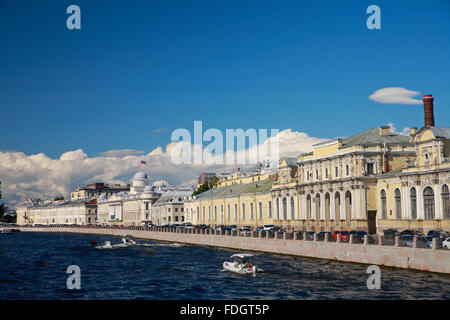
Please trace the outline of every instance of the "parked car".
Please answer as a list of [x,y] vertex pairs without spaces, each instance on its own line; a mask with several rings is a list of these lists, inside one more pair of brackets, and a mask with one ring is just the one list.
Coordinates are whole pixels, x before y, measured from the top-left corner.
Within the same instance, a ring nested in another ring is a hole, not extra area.
[[351,235],[353,235],[353,241],[356,243],[364,243],[364,238],[367,234],[369,237],[369,243],[374,243],[375,241],[375,239],[365,231],[359,230],[353,230],[348,233]]
[[317,235],[317,240],[322,241],[326,240],[325,239],[325,235],[328,234],[328,239],[333,239],[333,236],[331,232],[319,232]]
[[276,227],[272,224],[265,224],[263,228],[264,228],[264,231],[270,231],[274,228]]
[[450,249],[450,237],[447,238],[443,241],[442,246],[444,249]]
[[390,239],[394,240],[396,238],[394,237],[401,234],[397,231],[399,230],[393,229],[387,229],[386,231],[385,229],[383,235],[385,240]]
[[258,227],[254,230],[257,232],[262,231],[260,232],[264,231],[264,227],[258,226],[260,227]]
[[244,226],[244,227],[237,229],[239,230],[239,234],[241,235],[245,235],[247,236],[251,235],[251,231],[252,232],[250,228],[248,226]]
[[400,235],[409,235],[413,236],[418,235],[418,236],[423,234],[422,233],[416,230],[410,230],[406,229],[408,230],[404,230],[398,235],[402,236]]
[[442,241],[448,237],[450,235],[446,232],[441,230],[430,230],[427,234],[427,236],[437,237]]
[[[403,246],[412,247],[414,246],[414,236],[410,235],[401,235],[399,239],[399,246]],[[422,248],[431,248],[432,244],[431,243],[427,238],[428,237],[421,235],[423,236],[418,236],[417,245],[417,247]]]
[[337,230],[333,232],[333,237],[337,242],[337,235],[340,234],[342,242],[348,242],[349,240],[349,232],[344,230]]
[[442,248],[443,242],[443,241],[440,237],[430,236],[423,236],[426,238],[430,245],[430,247],[432,247],[432,243],[433,239],[437,239],[437,246],[438,248]]

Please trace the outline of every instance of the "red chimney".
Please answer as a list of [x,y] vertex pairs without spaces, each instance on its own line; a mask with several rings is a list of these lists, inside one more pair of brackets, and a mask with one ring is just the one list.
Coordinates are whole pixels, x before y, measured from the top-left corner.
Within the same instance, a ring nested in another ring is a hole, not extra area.
[[435,126],[434,118],[433,105],[434,97],[433,99],[432,95],[424,95],[423,101],[424,107],[425,122],[425,126]]

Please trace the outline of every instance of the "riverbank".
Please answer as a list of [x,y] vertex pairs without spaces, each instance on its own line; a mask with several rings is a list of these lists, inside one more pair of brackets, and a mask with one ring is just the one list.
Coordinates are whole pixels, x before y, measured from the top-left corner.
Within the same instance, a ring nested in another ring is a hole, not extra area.
[[175,242],[250,251],[258,251],[279,254],[283,254],[358,263],[418,270],[441,273],[450,274],[450,250],[417,248],[378,245],[370,244],[355,244],[304,240],[271,238],[234,236],[216,232],[206,233],[195,233],[191,230],[153,230],[142,228],[113,228],[79,227],[20,227],[21,232],[50,232],[91,234],[121,236],[127,234],[137,238],[152,240]]

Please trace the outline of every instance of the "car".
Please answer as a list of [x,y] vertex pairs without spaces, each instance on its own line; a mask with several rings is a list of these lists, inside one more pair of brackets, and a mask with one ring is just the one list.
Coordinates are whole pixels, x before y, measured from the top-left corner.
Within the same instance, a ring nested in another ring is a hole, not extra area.
[[394,229],[386,229],[388,230],[384,230],[383,235],[384,239],[395,239],[395,236],[400,235],[400,232],[398,230]]
[[437,237],[442,241],[449,236],[447,232],[440,230],[430,230],[429,232],[428,230],[427,236]]
[[247,236],[251,235],[251,231],[252,232],[250,228],[248,226],[246,227],[245,225],[244,227],[237,229],[239,230],[239,234],[241,235],[245,235]]
[[337,230],[333,232],[333,237],[337,242],[337,235],[340,234],[341,236],[341,241],[344,242],[348,242],[349,240],[349,232],[345,230]]
[[405,235],[401,235],[399,239],[399,246],[413,247],[414,243],[414,237],[412,235],[406,234]]
[[260,232],[264,231],[264,227],[259,226],[254,230],[257,232],[262,231]]
[[419,235],[417,236],[422,235],[419,231],[415,230],[410,230],[408,229],[401,231],[399,235],[401,236],[402,235],[409,235],[413,236],[417,235]]
[[328,234],[328,240],[333,239],[333,236],[331,232],[319,232],[317,235],[317,240],[322,241],[326,240],[325,239],[325,235]]
[[272,224],[265,224],[263,228],[264,228],[264,231],[270,231],[274,228],[276,227]]
[[433,239],[437,239],[437,246],[438,248],[442,248],[443,242],[440,237],[430,236],[423,236],[426,238],[430,245],[431,248],[432,246]]
[[353,241],[356,243],[364,243],[364,238],[367,234],[369,237],[369,243],[374,243],[375,241],[373,237],[369,235],[366,231],[357,230],[353,230],[348,233],[351,235],[353,235]]
[[445,249],[450,249],[450,237],[446,238],[442,243],[442,247]]

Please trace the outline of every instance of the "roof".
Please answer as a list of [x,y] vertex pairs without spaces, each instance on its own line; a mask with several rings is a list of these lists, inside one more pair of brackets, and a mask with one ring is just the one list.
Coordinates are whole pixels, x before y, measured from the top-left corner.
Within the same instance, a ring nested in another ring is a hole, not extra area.
[[261,193],[270,192],[273,184],[273,178],[268,178],[266,179],[247,183],[230,185],[217,188],[213,188],[199,194],[196,198],[200,200],[205,199],[220,198],[231,197],[239,195],[248,194],[254,194]]
[[385,143],[389,145],[414,146],[410,141],[409,136],[395,133],[391,132],[390,134],[386,135],[380,135],[379,128],[372,128],[352,136],[348,138],[342,139],[343,147],[348,147],[361,145],[362,146],[368,146],[381,145]]
[[431,126],[427,128],[430,129],[435,137],[442,137],[446,139],[450,139],[450,128],[448,127],[439,127]]
[[297,158],[295,157],[284,157],[282,158],[281,158],[280,162],[284,160],[288,166],[296,166],[297,164]]
[[243,254],[235,254],[229,257],[232,258],[237,257],[242,259],[250,257],[253,257],[254,255],[246,253],[241,253]]

